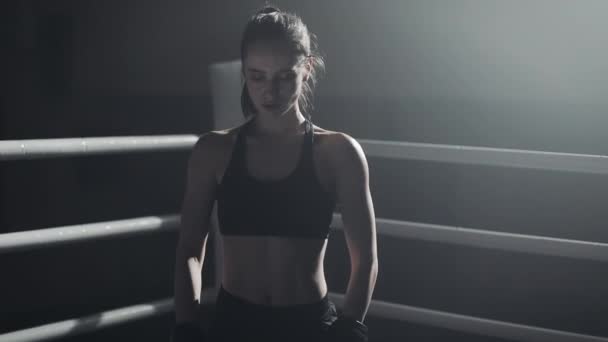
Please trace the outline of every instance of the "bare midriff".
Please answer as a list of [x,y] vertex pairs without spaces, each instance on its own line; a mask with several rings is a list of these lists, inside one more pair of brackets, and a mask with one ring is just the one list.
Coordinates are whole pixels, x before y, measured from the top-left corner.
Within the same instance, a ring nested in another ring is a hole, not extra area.
[[327,292],[327,287],[324,274],[323,261],[327,243],[327,239],[311,239],[287,237],[265,236],[223,236],[223,245],[224,265],[222,285],[229,293],[256,304],[279,306],[313,303],[323,298]]

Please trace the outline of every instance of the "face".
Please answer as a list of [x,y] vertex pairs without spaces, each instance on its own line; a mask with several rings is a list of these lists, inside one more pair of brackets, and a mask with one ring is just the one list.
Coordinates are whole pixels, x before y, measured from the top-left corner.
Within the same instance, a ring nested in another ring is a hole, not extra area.
[[243,64],[243,71],[248,91],[252,101],[258,113],[266,113],[276,115],[280,115],[296,109],[298,99],[302,91],[302,85],[308,77],[308,66],[306,58],[293,52],[287,44],[277,41],[260,41],[249,44]]

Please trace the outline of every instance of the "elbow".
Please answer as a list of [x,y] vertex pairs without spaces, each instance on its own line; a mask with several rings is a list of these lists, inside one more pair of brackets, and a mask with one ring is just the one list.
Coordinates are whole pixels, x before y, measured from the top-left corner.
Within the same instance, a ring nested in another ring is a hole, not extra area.
[[372,275],[374,277],[376,277],[378,273],[378,265],[379,265],[377,257],[375,257],[371,258],[359,259],[357,262],[353,263],[353,270],[358,272],[359,273],[368,273]]

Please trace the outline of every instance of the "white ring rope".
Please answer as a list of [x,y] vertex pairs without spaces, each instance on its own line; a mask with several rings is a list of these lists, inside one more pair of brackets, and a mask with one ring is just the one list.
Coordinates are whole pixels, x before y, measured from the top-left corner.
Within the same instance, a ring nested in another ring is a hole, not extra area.
[[[539,236],[467,228],[387,219],[376,219],[378,233],[398,238],[405,238],[462,245],[483,248],[496,249],[517,252],[574,258],[608,262],[608,244],[604,243]],[[340,215],[334,213],[332,226],[343,230],[343,223]]]
[[581,154],[527,150],[451,145],[407,142],[357,139],[368,156],[399,159],[409,159],[464,164],[472,164],[507,167],[552,170],[601,174],[608,174],[608,156],[602,155]]
[[144,152],[148,151],[153,152],[186,149],[191,148],[199,138],[195,135],[159,135],[157,136],[129,136],[107,137],[70,138],[52,139],[12,140],[0,141],[0,160],[34,159],[43,158],[62,157],[119,153]]
[[43,325],[0,335],[0,342],[23,342],[46,341],[69,337],[103,329],[109,327],[155,316],[166,313],[172,312],[174,307],[173,298],[169,298],[163,300],[107,311],[92,315]]
[[[69,337],[98,330],[120,324],[127,323],[131,321],[143,319],[171,312],[174,310],[174,298],[167,298],[160,300],[131,306],[103,312],[88,316],[58,322],[8,333],[4,334],[0,334],[0,342],[26,342],[45,341]],[[219,290],[215,288],[203,289],[201,296],[203,304],[213,303]]]
[[49,247],[61,244],[121,236],[125,236],[145,233],[156,231],[175,230],[179,225],[180,218],[179,215],[168,215],[164,216],[154,216],[85,224],[67,226],[0,234],[0,253],[16,251],[35,248]]

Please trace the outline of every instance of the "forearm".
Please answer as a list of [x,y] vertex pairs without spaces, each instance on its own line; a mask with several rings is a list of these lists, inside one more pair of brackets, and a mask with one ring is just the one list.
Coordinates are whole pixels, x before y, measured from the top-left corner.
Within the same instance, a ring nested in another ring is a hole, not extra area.
[[378,271],[378,266],[377,262],[370,262],[362,265],[355,265],[351,268],[351,272],[342,310],[343,315],[357,320],[363,322],[369,306],[375,285]]
[[[197,320],[199,304],[201,302],[202,280],[202,271],[203,259],[191,256],[189,257],[178,251],[176,254],[176,259],[174,279],[174,292],[175,314],[176,322],[185,322]],[[204,256],[204,248],[203,253]]]

